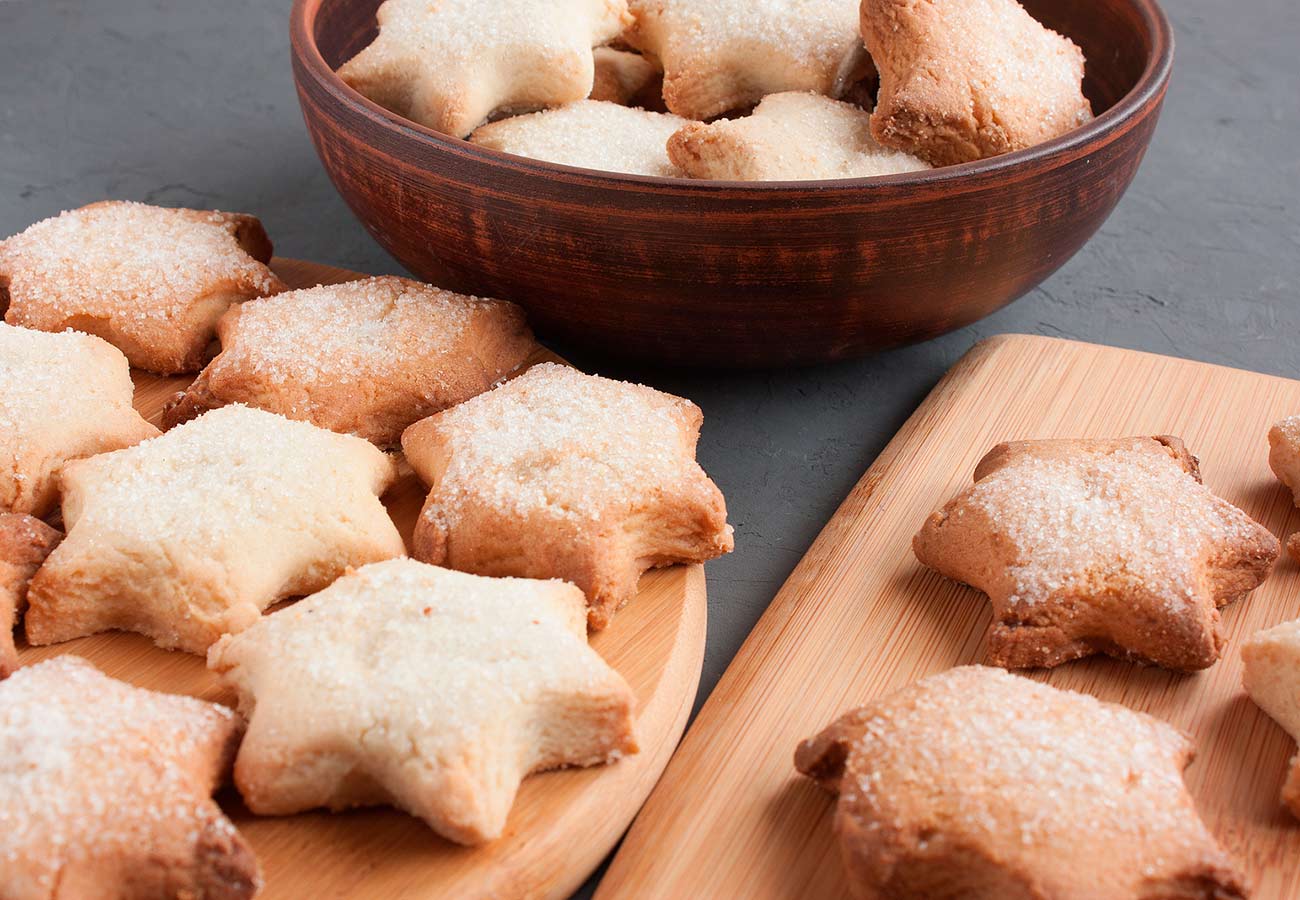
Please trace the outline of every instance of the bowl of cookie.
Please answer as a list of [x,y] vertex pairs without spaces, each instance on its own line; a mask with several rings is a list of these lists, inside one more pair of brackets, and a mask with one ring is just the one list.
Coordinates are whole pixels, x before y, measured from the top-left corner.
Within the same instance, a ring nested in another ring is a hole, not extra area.
[[1082,247],[1112,211],[1134,176],[1154,132],[1172,67],[1174,37],[1155,0],[964,0],[922,4],[893,0],[791,0],[754,5],[734,0],[520,0],[489,4],[460,0],[432,5],[414,0],[296,0],[290,20],[294,74],[307,127],[326,170],[344,199],[378,242],[412,273],[452,290],[515,300],[543,336],[670,364],[745,367],[822,363],[929,338],[984,317],[1037,286]]

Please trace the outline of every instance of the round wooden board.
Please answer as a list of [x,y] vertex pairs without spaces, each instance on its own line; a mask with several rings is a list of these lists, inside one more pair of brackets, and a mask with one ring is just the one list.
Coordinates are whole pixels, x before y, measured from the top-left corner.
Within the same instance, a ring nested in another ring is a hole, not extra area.
[[[650,572],[641,580],[639,594],[615,618],[608,630],[592,635],[591,644],[629,683],[638,697],[636,732],[641,751],[612,765],[541,773],[523,781],[503,838],[479,848],[463,848],[441,839],[419,820],[388,808],[267,818],[252,816],[229,787],[218,798],[257,852],[267,881],[262,898],[340,897],[357,898],[556,898],[570,895],[614,847],[658,779],[681,736],[695,697],[703,659],[707,604],[702,566],[679,566]],[[19,659],[25,665],[66,652],[83,655],[109,674],[140,686],[231,704],[234,699],[207,670],[201,657],[157,649],[145,637],[113,632],[39,649],[20,644]],[[426,491],[405,465],[402,477],[383,500],[407,541]],[[299,261],[276,259],[274,269],[293,288],[360,278],[356,273]],[[164,401],[188,380],[136,374],[136,407],[156,423]],[[529,363],[559,358],[540,348]]]

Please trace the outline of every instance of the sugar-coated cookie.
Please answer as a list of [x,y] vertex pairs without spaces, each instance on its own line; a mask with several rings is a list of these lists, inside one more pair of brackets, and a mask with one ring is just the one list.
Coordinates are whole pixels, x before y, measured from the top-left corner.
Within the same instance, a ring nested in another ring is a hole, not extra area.
[[227,775],[243,725],[227,708],[198,700],[140,689],[104,675],[80,657],[63,656],[20,670],[0,684],[0,895],[7,900],[49,900],[55,898],[242,900],[256,895],[262,880],[253,852],[210,796]]
[[[1275,424],[1269,432],[1270,453],[1269,458],[1270,467],[1277,477],[1292,493],[1296,505],[1300,507],[1300,415],[1287,417]],[[1300,562],[1300,532],[1291,535],[1287,544],[1289,554]]]
[[788,92],[766,96],[750,116],[706,123],[690,123],[672,136],[668,144],[668,154],[674,164],[692,178],[747,181],[858,178],[901,173],[929,168],[926,163],[909,154],[879,145],[871,134],[869,113],[854,105],[806,92]]
[[721,493],[694,460],[702,413],[693,403],[646,387],[588,375],[551,363],[538,365],[509,383],[410,427],[401,442],[410,464],[431,489],[416,525],[413,542],[415,558],[477,574],[566,579],[587,593],[590,627],[603,629],[617,608],[635,595],[639,575],[650,567],[711,559],[733,549],[733,539]]
[[607,171],[650,176],[677,177],[683,175],[668,157],[667,144],[670,137],[688,122],[676,116],[627,107],[608,102],[585,100],[558,108],[506,119],[482,126],[469,139],[479,145],[521,156],[563,164]]
[[636,21],[626,35],[627,41],[661,63],[665,74],[663,92],[668,109],[683,117],[702,120],[753,105],[768,94],[790,91],[812,91],[838,97],[870,67],[862,51],[856,0],[766,0],[760,4],[741,0],[630,0],[629,7]]
[[29,588],[25,635],[33,645],[49,644],[116,628],[149,635],[159,646],[201,653],[222,634],[242,630],[258,620],[263,609],[280,599],[317,591],[350,567],[402,555],[405,544],[378,498],[396,477],[396,464],[369,442],[239,405],[219,408],[136,447],[69,464],[63,471],[63,513],[67,536],[33,578]]
[[1150,716],[994,669],[971,665],[932,676],[844,716],[796,750],[796,767],[839,796],[833,822],[853,893],[864,900],[1054,898],[1226,900],[1248,896],[1244,878],[1202,822],[1181,777],[1195,752],[1186,734]]
[[61,533],[38,519],[25,515],[0,513],[0,680],[17,668],[18,662],[13,637],[13,630],[26,604],[27,587],[31,577],[61,537]]
[[58,495],[57,475],[65,462],[132,445],[159,432],[132,408],[133,388],[127,361],[121,352],[99,338],[77,333],[47,333],[0,323],[0,464],[0,512],[45,516],[54,506]]
[[468,845],[500,836],[521,780],[531,772],[567,765],[594,765],[637,750],[632,731],[633,695],[624,680],[587,645],[585,604],[581,591],[563,582],[482,578],[405,559],[373,564],[343,577],[328,588],[217,643],[209,652],[209,666],[238,691],[251,720],[235,766],[236,785],[254,813],[281,815],[321,806],[337,810],[360,805],[393,804],[421,818],[445,838]]
[[260,222],[250,215],[157,207],[133,202],[103,201],[44,220],[0,244],[0,309],[8,295],[7,323],[55,333],[69,328],[101,337],[121,350],[133,366],[161,375],[199,370],[219,318],[233,304],[281,290],[284,286],[265,264],[271,258],[272,246]]
[[937,166],[967,162],[1033,146],[1068,132],[1092,119],[1091,105],[1081,90],[1084,71],[1084,55],[1072,41],[1042,26],[1014,0],[946,0],[937,3],[908,0],[861,0],[861,33],[879,73],[880,85],[871,127],[880,143],[909,152]]
[[621,105],[659,111],[664,109],[662,97],[663,73],[655,63],[638,53],[607,47],[598,47],[593,51],[595,68],[593,87],[588,99],[616,103]]
[[1201,484],[1198,463],[1178,438],[1164,436],[1101,440],[1048,440],[1005,443],[995,448],[977,465],[974,484],[929,518],[913,542],[919,561],[988,594],[994,613],[988,637],[990,662],[1011,668],[1051,666],[1096,653],[1132,658],[1177,670],[1203,669],[1218,660],[1224,643],[1218,608],[1245,596],[1266,578],[1280,550],[1277,540],[1263,527]]
[[[1243,684],[1251,699],[1283,728],[1294,739],[1300,739],[1300,621],[1291,621],[1257,633],[1243,644],[1241,652],[1244,665]],[[1296,817],[1300,817],[1300,752],[1291,759],[1289,772],[1282,791],[1282,800]]]
[[386,0],[378,9],[379,37],[339,69],[337,74],[359,93],[398,114],[440,132],[464,138],[497,110],[523,110],[562,105],[588,97],[594,84],[593,48],[616,38],[630,22],[625,0],[444,0]]
[[163,415],[168,427],[228,403],[242,403],[343,433],[355,434],[382,445],[396,444],[405,426],[480,393],[518,367],[536,347],[521,309],[512,303],[464,296],[400,277],[379,277],[279,294],[231,308],[217,326],[223,350],[185,391],[175,397]]

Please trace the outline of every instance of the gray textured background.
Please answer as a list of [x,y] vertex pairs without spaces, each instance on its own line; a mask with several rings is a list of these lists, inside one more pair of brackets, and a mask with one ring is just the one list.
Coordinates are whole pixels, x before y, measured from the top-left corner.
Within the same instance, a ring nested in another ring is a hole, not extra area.
[[[1179,41],[1174,80],[1155,142],[1134,185],[1100,234],[1050,281],[1006,310],[976,325],[930,343],[861,361],[810,370],[729,375],[669,372],[601,362],[603,373],[633,378],[692,398],[706,411],[700,459],[725,493],[738,539],[735,554],[710,565],[710,632],[700,697],[706,696],[762,611],[847,491],[943,372],[977,339],[1000,332],[1037,332],[1175,355],[1300,377],[1300,303],[1300,149],[1300,5],[1293,0],[1165,0]],[[358,225],[327,183],[301,125],[289,72],[285,0],[96,0],[0,0],[0,237],[65,208],[108,197],[247,211],[262,217],[280,253],[377,273],[399,271]]]

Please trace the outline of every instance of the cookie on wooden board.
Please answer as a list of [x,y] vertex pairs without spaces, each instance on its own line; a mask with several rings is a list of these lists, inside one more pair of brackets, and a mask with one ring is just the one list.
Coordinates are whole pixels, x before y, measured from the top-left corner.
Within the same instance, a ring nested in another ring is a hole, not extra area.
[[948,897],[988,900],[1011,898],[1184,898],[1188,900],[1226,900],[1248,896],[1244,877],[1200,819],[1181,776],[1195,753],[1187,735],[1151,716],[988,667],[965,666],[934,675],[848,714],[797,748],[796,767],[838,796],[833,822],[850,885],[858,898],[903,900]]
[[1265,580],[1281,549],[1272,533],[1201,484],[1198,462],[1177,437],[1161,436],[1109,440],[1069,439],[1012,442],[996,446],[976,467],[974,484],[927,520],[912,544],[920,562],[987,593],[995,611],[988,635],[990,662],[1010,668],[1052,666],[1099,652],[1179,670],[1204,669],[1220,658],[1224,642],[1218,608],[1243,597]]
[[10,324],[54,332],[70,329],[97,335],[120,349],[133,366],[162,375],[198,371],[215,333],[216,323],[231,305],[282,290],[284,285],[265,264],[272,256],[272,246],[259,220],[251,215],[159,207],[127,201],[102,201],[36,223],[23,232],[0,243],[0,308],[9,300],[5,318]]
[[[1292,493],[1296,505],[1300,507],[1300,415],[1288,417],[1278,422],[1270,429],[1269,436],[1270,451],[1269,458],[1270,467],[1277,477]],[[1287,543],[1287,550],[1292,557],[1300,562],[1300,532],[1291,535]]]
[[61,533],[40,520],[27,515],[13,514],[0,514],[0,680],[17,669],[18,663],[13,636],[14,629],[25,607],[28,583],[41,563],[62,537]]
[[635,595],[639,576],[650,567],[702,561],[730,552],[734,545],[722,494],[694,460],[702,414],[692,402],[645,387],[584,374],[565,366],[546,362],[486,394],[412,425],[401,440],[408,461],[430,490],[414,531],[413,552],[417,559],[483,575],[560,578],[574,583],[587,594],[590,627],[604,628],[617,609]]
[[[1251,699],[1295,740],[1300,738],[1300,621],[1291,621],[1256,633],[1242,645],[1243,684]],[[1288,774],[1282,790],[1282,802],[1300,819],[1300,752],[1291,759]]]
[[601,764],[637,750],[631,724],[635,700],[626,682],[587,645],[585,600],[578,589],[562,582],[477,577],[405,559],[368,565],[339,579],[332,586],[217,643],[209,652],[209,666],[237,690],[251,721],[235,766],[236,783],[250,808],[260,814],[281,815],[321,806],[335,809],[389,803],[420,817],[445,838],[464,844],[479,844],[501,835],[520,781],[530,773],[560,766]]

